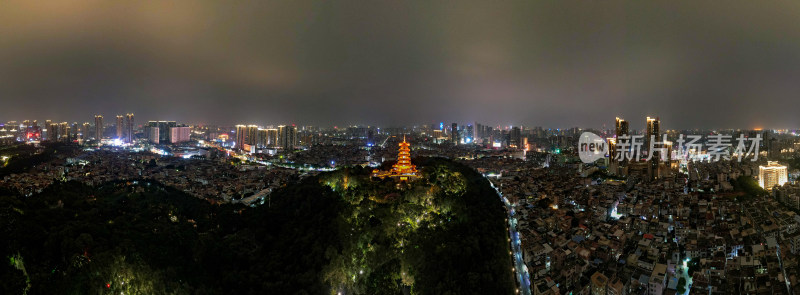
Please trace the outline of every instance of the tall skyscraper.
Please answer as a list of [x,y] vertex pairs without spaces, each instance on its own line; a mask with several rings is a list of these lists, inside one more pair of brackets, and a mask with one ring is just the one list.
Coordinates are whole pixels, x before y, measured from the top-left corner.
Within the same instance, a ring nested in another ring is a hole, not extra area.
[[248,133],[247,130],[247,126],[245,125],[236,125],[235,128],[236,137],[235,142],[235,147],[241,150],[246,143]]
[[247,135],[246,142],[247,144],[252,146],[257,144],[258,128],[258,126],[254,125],[248,125],[247,128]]
[[520,127],[512,127],[509,134],[509,139],[508,146],[511,147],[517,148],[521,148],[522,140],[521,131]]
[[47,119],[45,123],[45,127],[47,130],[47,140],[52,142],[56,142],[58,141],[63,142],[67,142],[71,140],[71,129],[68,123],[66,122],[59,123],[55,123]]
[[103,138],[104,129],[103,120],[103,116],[101,115],[95,115],[95,140],[99,140]]
[[171,137],[170,128],[178,126],[175,121],[148,121],[148,128],[151,129],[157,126],[158,136],[158,140],[156,141],[153,136],[154,134],[151,132],[149,132],[151,136],[150,140],[155,143],[170,143]]
[[774,186],[781,186],[788,181],[787,174],[787,166],[781,165],[776,161],[768,161],[766,166],[759,166],[759,185],[763,188],[771,191]]
[[82,124],[81,133],[81,139],[84,140],[88,139],[91,133],[90,132],[90,124],[89,122],[85,122]]
[[646,130],[646,136],[645,140],[648,141],[646,146],[649,146],[649,141],[652,135],[653,136],[654,136],[656,141],[660,141],[660,119],[656,118],[647,117]]
[[[647,117],[646,129],[645,144],[642,149],[649,152],[651,141],[658,142],[662,140],[660,134],[660,120],[656,118]],[[650,179],[656,179],[660,175],[659,170],[660,156],[660,152],[656,151],[651,155],[647,156],[651,156],[648,171]],[[654,149],[662,148],[658,146],[654,146]]]
[[121,139],[123,138],[124,118],[122,115],[117,115],[116,118],[116,139]]
[[59,124],[58,125],[58,140],[63,142],[67,142],[70,141],[70,135],[69,137],[70,132],[70,128],[68,123],[67,122],[63,122]]
[[267,146],[268,130],[259,128],[257,132],[256,145],[259,148],[264,148]]
[[629,132],[629,123],[625,120],[618,117],[616,117],[615,128],[615,137],[619,137],[623,135],[630,135]]
[[79,126],[77,122],[73,122],[71,126],[71,131],[70,140],[77,140],[78,138],[79,130]]
[[279,137],[279,146],[285,150],[293,150],[297,143],[297,131],[294,125],[290,126],[282,125],[278,127]]
[[[617,146],[618,138],[622,136],[630,136],[629,122],[616,116],[615,125],[615,132],[613,138],[609,138],[609,160],[613,161],[617,154]],[[626,164],[627,160],[623,160],[618,163],[623,165]]]
[[171,127],[170,130],[170,143],[174,144],[177,143],[185,142],[190,141],[190,137],[191,131],[189,126],[178,126],[176,127]]
[[148,133],[148,139],[149,139],[151,143],[158,144],[160,143],[160,129],[157,124],[153,125],[148,125],[147,131]]
[[135,128],[134,115],[133,113],[129,113],[127,114],[126,115],[126,119],[124,131],[124,138],[125,142],[129,142],[129,143],[134,141],[134,134]]
[[451,129],[450,138],[452,143],[457,145],[458,144],[460,140],[458,131],[458,127],[457,123],[452,123],[451,125]]
[[279,137],[279,133],[278,129],[270,128],[271,129],[267,129],[267,143],[266,143],[268,147],[278,147]]
[[55,123],[54,125],[51,120],[46,120],[44,126],[46,130],[47,134],[46,139],[49,141],[54,142],[58,140],[58,128]]

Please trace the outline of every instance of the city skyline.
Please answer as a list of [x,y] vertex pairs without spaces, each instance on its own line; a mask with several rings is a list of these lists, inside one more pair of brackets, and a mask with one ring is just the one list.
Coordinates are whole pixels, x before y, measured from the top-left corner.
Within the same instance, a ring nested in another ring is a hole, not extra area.
[[[236,127],[238,125],[251,125],[266,128],[277,128],[283,125],[287,126],[310,127],[329,129],[353,127],[398,128],[417,128],[427,126],[435,129],[443,123],[444,129],[450,130],[454,123],[459,130],[469,127],[473,127],[477,124],[498,129],[511,130],[515,127],[523,127],[528,129],[541,128],[548,130],[566,130],[574,128],[581,130],[592,130],[609,131],[613,134],[616,127],[614,121],[603,122],[597,126],[582,126],[576,125],[552,126],[537,124],[486,124],[482,121],[444,121],[430,120],[430,122],[414,122],[404,125],[393,125],[371,124],[355,122],[350,124],[339,124],[331,123],[318,125],[301,122],[271,122],[263,120],[247,121],[239,121],[233,120],[223,123],[212,123],[192,121],[182,121],[169,118],[162,118],[158,119],[145,119],[142,123],[133,124],[133,128],[147,126],[147,122],[169,121],[178,122],[192,126]],[[774,128],[764,128],[760,126],[745,126],[716,128],[700,127],[678,128],[668,124],[664,130],[764,130],[787,131],[800,130],[800,127]],[[622,120],[628,123],[633,123],[629,130],[636,131],[647,131],[650,118],[659,119],[659,116],[645,116],[637,120]],[[41,121],[38,117],[30,118],[10,118],[6,120],[0,119],[0,126],[5,125],[10,122],[22,123],[26,121],[33,122],[39,122],[52,121],[57,122],[63,120],[47,118]],[[65,120],[64,123],[88,123],[92,120]],[[118,125],[113,122],[101,121],[104,127]],[[129,121],[123,121],[123,129],[128,128]],[[125,113],[125,120],[129,120],[126,117],[134,113]],[[100,113],[91,116],[105,116]],[[618,120],[626,117],[616,116]],[[97,122],[95,117],[90,117],[96,122]],[[123,115],[114,115],[118,118]]]
[[0,294],[453,294],[584,295],[797,294],[800,281],[800,30],[800,2],[708,1],[349,1],[35,1],[0,0],[0,259]]

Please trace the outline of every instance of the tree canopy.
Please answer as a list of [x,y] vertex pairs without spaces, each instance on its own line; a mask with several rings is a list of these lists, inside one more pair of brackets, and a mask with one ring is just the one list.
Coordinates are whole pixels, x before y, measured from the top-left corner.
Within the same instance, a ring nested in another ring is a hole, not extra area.
[[511,293],[514,289],[502,206],[486,180],[467,167],[440,159],[425,159],[418,163],[423,169],[420,180],[409,183],[372,179],[367,169],[346,169],[311,177],[271,193],[269,204],[253,208],[230,204],[214,205],[158,183],[145,181],[110,182],[93,188],[76,182],[56,183],[27,199],[7,191],[0,192],[0,255],[10,263],[0,263],[0,294],[43,293],[90,294],[229,294],[329,294],[344,290],[348,294],[452,294],[475,293],[488,294]]

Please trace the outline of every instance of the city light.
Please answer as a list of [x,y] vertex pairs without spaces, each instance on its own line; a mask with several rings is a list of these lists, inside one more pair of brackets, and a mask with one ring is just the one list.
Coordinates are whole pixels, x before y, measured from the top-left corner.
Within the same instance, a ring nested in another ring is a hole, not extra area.
[[245,5],[198,1],[72,1],[67,3],[4,1],[0,13],[0,217],[5,266],[0,275],[3,294],[453,294],[795,294],[800,273],[800,82],[800,4],[789,1],[578,3],[568,1],[438,2],[266,1]]

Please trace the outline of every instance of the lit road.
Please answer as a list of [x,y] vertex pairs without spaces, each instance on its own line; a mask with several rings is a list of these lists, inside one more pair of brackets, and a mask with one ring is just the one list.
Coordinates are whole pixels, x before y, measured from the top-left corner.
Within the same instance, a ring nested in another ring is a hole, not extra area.
[[509,235],[511,238],[511,246],[514,258],[514,263],[515,275],[519,284],[519,293],[525,295],[531,295],[530,286],[530,278],[527,267],[524,262],[522,255],[520,236],[516,229],[517,221],[514,206],[505,198],[497,187],[490,181],[490,183],[497,193],[506,208],[508,213],[509,231]]

